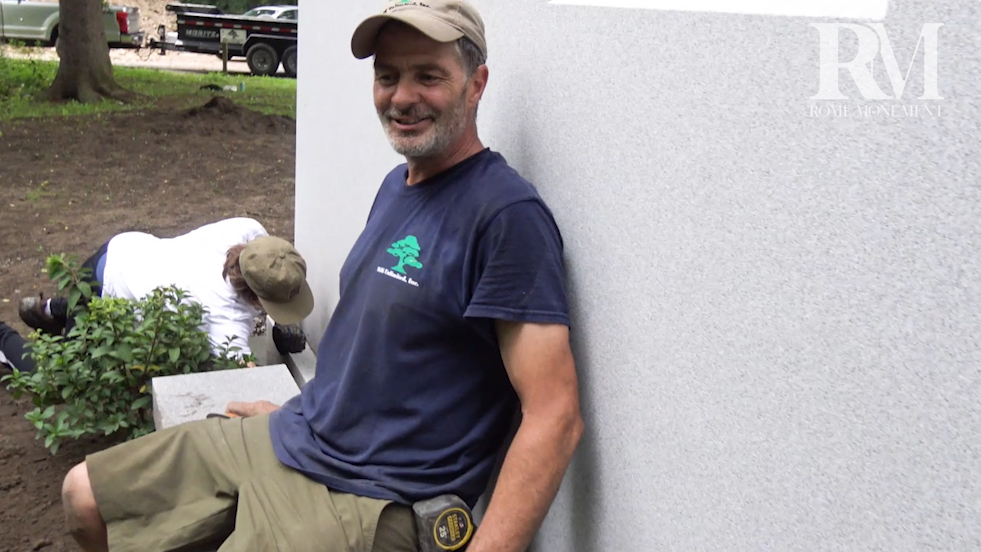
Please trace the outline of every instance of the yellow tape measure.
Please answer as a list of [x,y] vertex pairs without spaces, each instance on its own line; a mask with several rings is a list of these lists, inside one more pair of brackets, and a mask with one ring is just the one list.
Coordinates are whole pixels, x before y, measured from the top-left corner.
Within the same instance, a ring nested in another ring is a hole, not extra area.
[[474,531],[474,525],[469,513],[462,508],[454,507],[446,510],[441,513],[433,527],[433,537],[436,544],[443,550],[452,551],[458,550],[468,543]]

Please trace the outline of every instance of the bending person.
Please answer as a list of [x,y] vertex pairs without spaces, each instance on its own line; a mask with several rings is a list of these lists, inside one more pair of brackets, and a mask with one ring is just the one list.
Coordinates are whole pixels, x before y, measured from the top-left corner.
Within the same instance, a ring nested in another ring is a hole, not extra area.
[[[174,238],[160,238],[144,232],[126,232],[114,236],[82,264],[93,271],[93,293],[101,296],[140,299],[161,286],[173,285],[187,292],[190,299],[206,307],[202,327],[208,334],[216,355],[232,336],[231,345],[240,348],[233,356],[241,358],[251,353],[248,340],[254,329],[254,319],[265,311],[278,325],[296,324],[313,310],[314,299],[306,278],[306,264],[299,252],[286,240],[270,236],[259,222],[250,218],[231,218],[206,225]],[[42,296],[22,298],[19,311],[22,320],[30,327],[54,334],[68,334],[75,318],[67,313],[68,301],[60,297],[45,300]]]

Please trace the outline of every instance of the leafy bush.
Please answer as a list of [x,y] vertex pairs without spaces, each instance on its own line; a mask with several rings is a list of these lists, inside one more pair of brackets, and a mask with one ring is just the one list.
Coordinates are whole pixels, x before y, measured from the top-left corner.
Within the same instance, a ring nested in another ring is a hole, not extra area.
[[232,355],[240,348],[230,346],[231,336],[216,356],[206,332],[199,329],[206,311],[198,302],[185,301],[187,294],[173,286],[160,287],[141,300],[92,296],[91,286],[83,280],[89,273],[60,254],[47,258],[48,275],[79,309],[70,309],[74,314],[75,325],[64,337],[34,332],[31,355],[38,366],[33,373],[15,371],[0,381],[9,381],[8,389],[17,397],[29,392],[36,408],[24,416],[33,423],[47,448],[54,454],[65,437],[75,439],[90,434],[110,434],[126,431],[127,439],[153,432],[151,382],[152,377],[240,367],[240,361]]

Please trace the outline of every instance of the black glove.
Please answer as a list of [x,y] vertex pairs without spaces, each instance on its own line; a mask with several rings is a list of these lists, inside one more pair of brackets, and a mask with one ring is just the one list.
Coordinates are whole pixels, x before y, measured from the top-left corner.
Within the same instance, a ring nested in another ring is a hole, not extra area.
[[273,341],[278,352],[282,355],[302,352],[306,345],[305,334],[297,325],[281,325],[277,323],[273,325],[272,333]]

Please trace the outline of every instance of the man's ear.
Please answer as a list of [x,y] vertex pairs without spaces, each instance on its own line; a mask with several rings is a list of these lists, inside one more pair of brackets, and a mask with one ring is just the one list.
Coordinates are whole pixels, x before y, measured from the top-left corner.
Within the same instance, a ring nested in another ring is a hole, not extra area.
[[486,87],[489,75],[488,69],[486,65],[480,65],[475,71],[472,77],[471,77],[469,85],[471,88],[469,95],[469,99],[472,106],[476,105],[481,99]]

